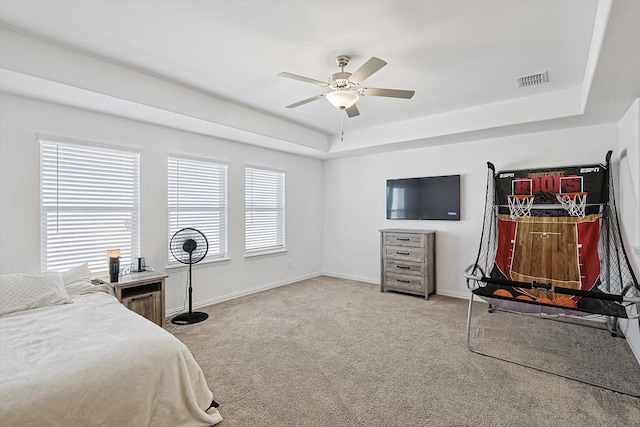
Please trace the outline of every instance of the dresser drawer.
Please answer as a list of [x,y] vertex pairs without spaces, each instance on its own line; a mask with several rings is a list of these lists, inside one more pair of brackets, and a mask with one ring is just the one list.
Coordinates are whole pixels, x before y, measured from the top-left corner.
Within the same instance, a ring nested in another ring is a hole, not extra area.
[[397,246],[385,246],[383,256],[387,259],[391,259],[408,261],[419,262],[423,262],[425,253],[425,248],[417,248]]
[[393,288],[397,288],[419,292],[423,293],[425,289],[424,284],[424,277],[405,275],[402,274],[386,273],[385,278],[385,287]]
[[424,235],[420,234],[390,233],[385,233],[384,244],[386,245],[397,246],[420,247],[424,247]]
[[391,273],[413,275],[424,276],[425,270],[425,263],[414,262],[404,261],[400,261],[392,259],[385,259],[385,270],[387,273]]

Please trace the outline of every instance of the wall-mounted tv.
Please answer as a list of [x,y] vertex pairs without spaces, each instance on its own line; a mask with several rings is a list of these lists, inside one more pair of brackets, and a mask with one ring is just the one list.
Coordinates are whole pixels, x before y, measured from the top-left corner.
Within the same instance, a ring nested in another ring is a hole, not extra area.
[[447,220],[460,221],[460,175],[450,175],[446,176],[426,177],[387,180],[386,194],[387,208],[387,219],[412,220]]

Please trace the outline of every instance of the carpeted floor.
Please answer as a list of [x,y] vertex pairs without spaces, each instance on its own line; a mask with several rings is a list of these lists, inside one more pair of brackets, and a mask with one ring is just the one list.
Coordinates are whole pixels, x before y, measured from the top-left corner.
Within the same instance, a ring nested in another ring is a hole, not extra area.
[[[632,426],[640,421],[640,399],[620,394],[472,353],[466,348],[465,335],[467,301],[435,295],[428,299],[390,292],[381,293],[376,285],[327,277],[319,277],[200,309],[211,316],[200,324],[181,326],[170,325],[168,329],[187,345],[201,366],[224,419],[222,427],[293,426],[575,426]],[[505,313],[487,313],[486,304],[476,303],[473,335],[477,347],[543,363],[553,368],[592,369],[598,378],[623,381],[625,386],[640,384],[640,368],[623,338],[611,338],[605,330],[581,327],[579,334],[569,333],[575,325]],[[515,331],[504,334],[506,326]],[[594,338],[598,344],[585,344]]]

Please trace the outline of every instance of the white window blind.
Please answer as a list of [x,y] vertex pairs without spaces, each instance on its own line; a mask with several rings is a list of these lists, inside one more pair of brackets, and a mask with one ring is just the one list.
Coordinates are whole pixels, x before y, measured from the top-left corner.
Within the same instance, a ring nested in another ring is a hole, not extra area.
[[285,173],[270,170],[247,167],[245,171],[245,245],[247,254],[279,250],[285,248]]
[[140,239],[139,202],[139,153],[88,145],[57,141],[41,140],[41,266],[43,270],[65,270],[87,261],[92,271],[107,271],[107,249],[121,249],[121,264],[128,265],[133,257],[139,256]]
[[[169,241],[176,232],[184,228],[194,228],[202,232],[207,239],[209,247],[205,260],[223,257],[227,254],[227,165],[211,161],[182,158],[170,156],[168,160],[168,197],[169,219]],[[179,264],[174,258],[169,252],[169,264]]]

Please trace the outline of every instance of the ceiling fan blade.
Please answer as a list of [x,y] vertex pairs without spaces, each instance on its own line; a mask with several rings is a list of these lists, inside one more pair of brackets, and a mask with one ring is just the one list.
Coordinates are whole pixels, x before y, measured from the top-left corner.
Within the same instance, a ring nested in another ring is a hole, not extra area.
[[325,94],[321,94],[306,99],[290,105],[286,106],[286,108],[294,108],[305,104],[310,102],[314,101],[323,97],[325,97]]
[[285,72],[280,72],[282,73],[278,73],[278,76],[284,77],[300,81],[314,84],[322,86],[327,86],[329,85],[325,82],[319,80],[313,79],[298,75]]
[[397,98],[410,99],[415,95],[415,91],[405,90],[389,89],[373,88],[362,88],[362,94],[366,96],[377,96],[390,97]]
[[379,70],[387,64],[385,61],[376,57],[372,57],[364,64],[353,73],[349,79],[350,80],[357,83],[361,83],[367,78]]
[[352,106],[346,109],[345,110],[349,118],[355,117],[359,115],[360,114],[356,104],[353,104]]

